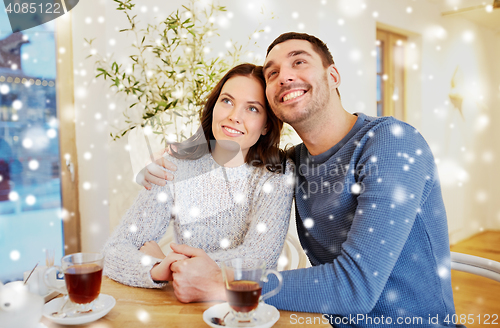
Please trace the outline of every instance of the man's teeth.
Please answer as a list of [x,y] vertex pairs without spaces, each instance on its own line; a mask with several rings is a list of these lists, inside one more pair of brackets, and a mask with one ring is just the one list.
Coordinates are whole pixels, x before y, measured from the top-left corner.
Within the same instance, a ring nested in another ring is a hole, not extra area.
[[283,97],[283,102],[285,102],[291,99],[293,99],[302,95],[306,92],[302,91],[297,91],[288,94]]
[[228,132],[233,133],[243,134],[242,132],[226,127],[224,127]]

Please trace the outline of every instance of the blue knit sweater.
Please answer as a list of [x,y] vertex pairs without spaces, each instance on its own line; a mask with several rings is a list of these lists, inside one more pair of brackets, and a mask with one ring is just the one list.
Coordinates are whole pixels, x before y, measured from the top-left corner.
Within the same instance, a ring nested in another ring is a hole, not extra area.
[[[450,275],[450,253],[446,215],[436,168],[430,148],[415,128],[391,117],[373,118],[358,112],[357,121],[351,130],[337,145],[317,156],[311,156],[303,143],[295,148],[295,160],[297,172],[296,199],[297,226],[301,244],[314,267],[281,272],[284,280],[281,292],[265,302],[284,310],[330,314],[324,317],[335,327],[379,327],[383,324],[430,327],[437,321],[443,326],[447,326],[444,320],[455,314]],[[262,292],[267,292],[276,286],[277,280],[272,276]]]

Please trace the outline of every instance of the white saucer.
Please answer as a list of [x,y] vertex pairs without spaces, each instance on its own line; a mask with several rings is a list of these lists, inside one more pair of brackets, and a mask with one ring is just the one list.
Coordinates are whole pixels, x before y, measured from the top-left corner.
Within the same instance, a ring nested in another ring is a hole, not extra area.
[[52,321],[59,324],[66,325],[74,325],[83,324],[95,321],[101,318],[107,314],[116,305],[116,300],[112,296],[104,294],[100,294],[98,299],[96,300],[93,311],[89,313],[81,314],[64,318],[59,318],[51,316],[52,313],[60,310],[62,305],[63,305],[64,299],[63,297],[55,299],[51,301],[44,305],[42,312],[43,316]]
[[[251,327],[255,328],[270,328],[278,321],[280,317],[280,313],[274,306],[263,303],[261,303],[256,310],[256,317],[260,318],[264,323],[253,326]],[[217,304],[204,311],[203,316],[204,321],[210,326],[215,328],[219,328],[222,326],[212,323],[211,318],[215,317],[222,318],[230,311],[230,307],[228,303]],[[229,313],[226,319],[230,318],[233,314]]]

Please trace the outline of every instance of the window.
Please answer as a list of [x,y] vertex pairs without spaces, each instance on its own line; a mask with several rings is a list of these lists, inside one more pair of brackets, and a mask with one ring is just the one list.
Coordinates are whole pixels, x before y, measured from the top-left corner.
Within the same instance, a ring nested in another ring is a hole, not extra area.
[[[61,60],[63,57],[56,47],[71,49],[71,44],[67,42],[67,35],[71,33],[70,20],[58,20],[56,29],[56,21],[49,22],[22,32],[12,33],[7,23],[8,21],[5,11],[0,10],[0,282],[23,280],[23,272],[31,270],[38,261],[39,265],[45,265],[45,250],[51,251],[57,262],[66,252],[72,253],[80,250],[76,179],[71,182],[65,163],[61,165],[61,154],[74,154],[74,125],[71,120],[59,120],[61,108],[65,108],[65,119],[72,108],[72,83],[56,83],[63,77],[67,81],[73,79],[71,60]],[[71,58],[72,52],[69,49],[64,59]],[[62,30],[62,33],[56,33],[56,30]],[[75,157],[71,158],[76,163]]]
[[377,59],[377,116],[393,116],[398,119],[404,121],[406,117],[405,106],[405,49],[407,42],[407,37],[402,35],[385,30],[377,29],[377,39],[376,43]]

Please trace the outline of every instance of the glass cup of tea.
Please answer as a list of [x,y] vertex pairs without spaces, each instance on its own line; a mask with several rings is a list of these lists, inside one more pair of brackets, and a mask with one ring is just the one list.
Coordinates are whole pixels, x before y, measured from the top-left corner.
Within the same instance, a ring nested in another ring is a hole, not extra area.
[[[103,273],[103,266],[104,258],[102,254],[94,253],[75,253],[63,257],[61,261],[61,267],[55,266],[48,269],[45,273],[45,282],[49,288],[56,290],[63,294],[67,295],[73,306],[76,311],[81,313],[88,312],[93,309],[94,301],[99,297]],[[64,278],[66,288],[61,288],[57,281]]]
[[[266,270],[266,265],[265,261],[261,259],[243,258],[235,258],[221,263],[222,273],[226,290],[226,294],[232,316],[228,316],[225,320],[226,325],[237,327],[249,327],[263,323],[255,314],[260,302],[277,294],[280,290],[282,286],[282,276],[277,270]],[[272,273],[277,277],[279,282],[277,287],[273,290],[261,296],[261,292],[263,283],[268,281],[267,276]]]

